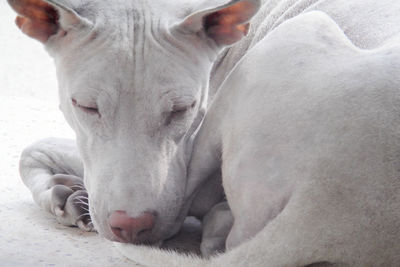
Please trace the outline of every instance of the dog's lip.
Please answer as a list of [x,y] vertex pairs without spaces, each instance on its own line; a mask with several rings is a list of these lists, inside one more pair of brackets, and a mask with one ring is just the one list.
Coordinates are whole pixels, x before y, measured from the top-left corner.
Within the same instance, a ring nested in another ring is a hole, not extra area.
[[160,245],[160,243],[161,245],[163,241],[161,240],[157,241],[153,240],[145,240],[147,241],[139,242],[134,242],[130,244],[139,245],[155,246],[159,247]]
[[110,228],[110,232],[104,233],[99,235],[110,241],[115,242],[127,244],[137,245],[141,245],[158,246],[158,247],[162,245],[164,241],[156,238],[155,237],[153,233],[151,234],[149,239],[136,241],[132,242],[129,242],[113,234]]
[[152,241],[151,239],[149,240],[134,242],[128,242],[125,240],[116,236],[105,236],[103,237],[113,242],[117,242],[120,243],[138,245],[144,245],[155,246],[159,247],[163,244],[163,240],[156,241],[153,239]]

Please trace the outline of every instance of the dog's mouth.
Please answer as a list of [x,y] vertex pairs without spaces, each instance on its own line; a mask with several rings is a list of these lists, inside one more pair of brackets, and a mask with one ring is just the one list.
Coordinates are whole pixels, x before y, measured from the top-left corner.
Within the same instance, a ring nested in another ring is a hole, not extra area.
[[158,242],[155,238],[151,236],[151,233],[138,233],[135,237],[134,239],[130,237],[122,230],[113,230],[113,232],[118,231],[121,233],[119,235],[115,235],[112,237],[112,241],[117,242],[124,243],[128,243],[138,245],[152,245]]
[[163,240],[158,239],[150,233],[138,233],[136,237],[134,239],[127,236],[127,234],[122,232],[120,237],[114,234],[107,235],[103,235],[103,237],[113,242],[114,242],[137,245],[144,245],[156,247],[160,247],[163,243]]

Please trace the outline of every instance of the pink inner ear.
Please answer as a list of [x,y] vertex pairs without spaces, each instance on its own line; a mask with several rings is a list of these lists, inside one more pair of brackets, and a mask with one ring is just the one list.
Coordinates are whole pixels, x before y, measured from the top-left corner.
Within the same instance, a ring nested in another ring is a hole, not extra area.
[[16,21],[17,26],[27,35],[42,42],[46,42],[50,36],[56,34],[59,28],[58,21],[59,16],[55,8],[49,4],[41,0],[9,0],[9,3],[12,7],[18,14]]
[[222,45],[230,45],[240,40],[243,36],[247,35],[249,28],[249,23],[245,23],[257,12],[257,8],[252,2],[243,1],[238,3],[213,13],[209,15],[204,18],[204,27],[206,32],[209,37],[215,40],[217,44]]

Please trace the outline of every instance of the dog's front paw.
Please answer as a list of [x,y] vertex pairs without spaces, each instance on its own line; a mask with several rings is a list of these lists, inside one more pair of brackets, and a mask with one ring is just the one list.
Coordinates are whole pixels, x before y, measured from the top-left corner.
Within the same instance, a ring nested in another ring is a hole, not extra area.
[[51,211],[56,217],[57,221],[66,226],[77,226],[81,229],[87,231],[94,231],[89,213],[88,200],[88,195],[85,189],[81,178],[70,175],[58,174],[53,176],[52,183],[50,190],[50,207]]
[[204,257],[208,258],[212,256],[225,251],[225,243],[228,235],[231,230],[233,223],[234,219],[228,203],[226,201],[217,204],[204,216],[203,221],[203,227],[202,240],[200,248],[201,252]]

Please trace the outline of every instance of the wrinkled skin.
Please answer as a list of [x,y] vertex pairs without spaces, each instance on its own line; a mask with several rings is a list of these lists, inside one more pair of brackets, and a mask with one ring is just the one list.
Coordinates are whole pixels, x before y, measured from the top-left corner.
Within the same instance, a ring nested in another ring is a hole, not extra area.
[[[208,260],[169,253],[152,248],[116,244],[124,255],[145,266],[211,266],[215,267],[234,266],[304,266],[398,266],[400,253],[400,181],[399,177],[400,125],[399,109],[400,103],[400,26],[396,28],[398,36],[388,36],[378,47],[371,44],[369,49],[358,48],[332,18],[319,11],[312,11],[298,16],[283,23],[251,49],[228,77],[215,97],[195,138],[189,169],[188,181],[207,179],[208,174],[220,166],[217,162],[222,159],[222,178],[227,200],[235,221],[226,242],[229,251]],[[385,19],[390,10],[399,11],[400,5],[387,1],[378,5],[387,7],[384,13],[375,12],[377,22]],[[369,34],[378,36],[382,29],[371,23]]]
[[[191,145],[194,134],[201,122],[207,104],[210,70],[223,48],[240,40],[249,30],[248,20],[256,13],[260,3],[256,1],[210,1],[199,4],[190,2],[174,3],[155,1],[114,1],[111,7],[107,1],[93,1],[82,4],[65,1],[8,0],[19,15],[15,23],[25,34],[43,43],[55,62],[59,84],[60,109],[76,134],[77,150],[69,141],[57,140],[40,142],[27,149],[21,159],[21,175],[25,183],[32,190],[35,200],[43,207],[56,215],[60,222],[69,225],[77,225],[84,229],[93,228],[85,212],[75,205],[76,212],[72,212],[67,203],[75,203],[73,176],[84,176],[84,185],[88,193],[90,215],[94,228],[107,239],[116,240],[109,226],[109,217],[113,212],[122,211],[134,218],[146,212],[155,215],[155,224],[145,243],[153,243],[167,239],[177,232],[190,209],[190,205],[196,194],[186,197],[187,181],[186,171],[191,152]],[[215,204],[222,200],[221,190],[215,194],[215,200],[208,201],[209,207],[196,207],[195,214],[201,217]],[[57,174],[74,175],[58,184]],[[65,150],[74,155],[65,161]],[[48,150],[37,153],[45,145]],[[87,201],[86,196],[78,196],[83,201]]]
[[[232,44],[248,32],[247,17],[242,18],[242,14],[253,14],[258,4],[250,5],[249,12],[239,13],[252,1],[240,1],[225,9],[226,2],[211,3],[207,1],[199,6],[190,3],[175,8],[163,3],[136,3],[132,7],[117,2],[113,7],[101,8],[102,3],[93,3],[84,8],[74,7],[79,16],[62,8],[58,10],[60,17],[57,33],[49,32],[47,26],[40,27],[39,35],[28,20],[24,29],[24,23],[17,23],[28,35],[45,42],[48,50],[55,59],[60,83],[60,98],[61,108],[77,135],[78,148],[84,164],[85,174],[85,185],[88,189],[92,219],[99,232],[108,238],[112,239],[107,222],[108,215],[115,210],[126,210],[130,216],[137,216],[146,211],[157,213],[157,221],[149,241],[163,240],[174,234],[179,228],[192,200],[208,176],[187,181],[186,167],[191,151],[191,137],[199,122],[206,104],[209,73],[212,66],[223,66],[228,60],[212,65],[223,46]],[[313,3],[320,2],[321,6],[316,8],[327,12],[337,19],[337,23],[345,29],[349,38],[357,45],[365,49],[377,46],[376,40],[387,40],[397,28],[391,27],[386,31],[380,30],[379,23],[370,34],[360,34],[356,31],[366,26],[372,18],[360,16],[354,19],[354,13],[343,17],[340,8],[348,9],[337,0],[333,9],[329,1],[298,1],[295,8],[280,7],[264,20],[267,30],[261,29],[254,42],[261,39],[268,32],[285,20],[302,12]],[[252,230],[247,236],[237,236],[232,244],[236,245],[259,230],[262,224],[249,226],[245,224],[240,227]],[[220,165],[219,159],[206,154],[204,158],[216,161]],[[207,161],[202,161],[199,169],[210,166]],[[261,14],[269,13],[267,6]],[[241,114],[248,112],[246,107]]]

